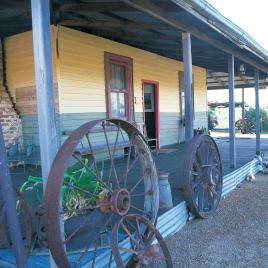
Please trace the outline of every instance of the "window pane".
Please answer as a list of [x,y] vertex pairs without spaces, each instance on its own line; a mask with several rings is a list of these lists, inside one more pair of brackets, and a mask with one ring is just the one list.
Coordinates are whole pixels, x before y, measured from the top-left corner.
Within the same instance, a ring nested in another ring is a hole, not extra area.
[[126,99],[125,93],[123,93],[111,92],[111,116],[117,118],[126,118],[126,108],[125,97]]
[[111,85],[111,89],[126,90],[126,69],[124,65],[117,64],[111,63],[110,67]]
[[152,93],[144,93],[144,100],[145,110],[150,110],[152,109],[151,94]]

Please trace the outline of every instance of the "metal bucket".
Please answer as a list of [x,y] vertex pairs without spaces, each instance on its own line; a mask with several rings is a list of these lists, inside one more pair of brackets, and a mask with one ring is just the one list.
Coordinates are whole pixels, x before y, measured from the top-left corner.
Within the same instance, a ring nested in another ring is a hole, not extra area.
[[169,179],[169,173],[167,172],[159,172],[158,176],[159,188],[159,207],[160,209],[164,209],[166,210],[172,208],[173,206],[172,198],[171,189],[168,179]]

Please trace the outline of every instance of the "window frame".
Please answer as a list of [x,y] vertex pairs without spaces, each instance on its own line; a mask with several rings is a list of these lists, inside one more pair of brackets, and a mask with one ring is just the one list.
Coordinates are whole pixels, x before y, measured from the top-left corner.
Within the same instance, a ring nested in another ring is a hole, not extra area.
[[[104,53],[105,63],[105,78],[106,98],[107,117],[112,119],[111,104],[111,93],[113,92],[117,92],[117,93],[121,92],[125,94],[126,98],[125,102],[126,108],[126,117],[119,117],[119,119],[127,120],[127,121],[131,122],[133,118],[133,80],[132,75],[133,77],[132,68],[133,62],[131,58],[111,53],[107,52]],[[111,75],[110,77],[111,67],[110,69],[111,64],[117,64],[122,65],[125,67],[126,73],[126,91],[114,90],[111,87]]]

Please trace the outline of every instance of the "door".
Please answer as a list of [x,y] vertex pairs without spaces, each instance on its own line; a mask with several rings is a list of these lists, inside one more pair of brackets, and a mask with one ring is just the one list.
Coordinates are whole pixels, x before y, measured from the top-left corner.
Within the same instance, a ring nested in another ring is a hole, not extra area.
[[[145,81],[143,82],[143,86],[144,112],[144,116],[146,131],[148,133],[143,133],[150,139],[157,139],[159,142],[159,116],[158,101],[159,103],[158,96],[158,83],[156,82]],[[158,145],[155,141],[151,141],[149,145],[153,147],[158,147]]]

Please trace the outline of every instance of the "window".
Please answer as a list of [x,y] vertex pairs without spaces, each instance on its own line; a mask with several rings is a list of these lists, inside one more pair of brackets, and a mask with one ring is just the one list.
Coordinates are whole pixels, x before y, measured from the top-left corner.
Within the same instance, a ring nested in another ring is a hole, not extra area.
[[105,68],[106,86],[107,104],[108,118],[117,118],[124,119],[130,121],[132,120],[132,66],[132,59],[130,58],[117,55],[109,53],[105,53]]
[[[185,99],[184,82],[184,73],[183,71],[179,71],[179,86],[180,110],[180,121],[182,125],[185,125]],[[194,97],[194,75],[193,73],[192,80],[192,92],[193,110],[193,119],[195,119],[195,114]]]

